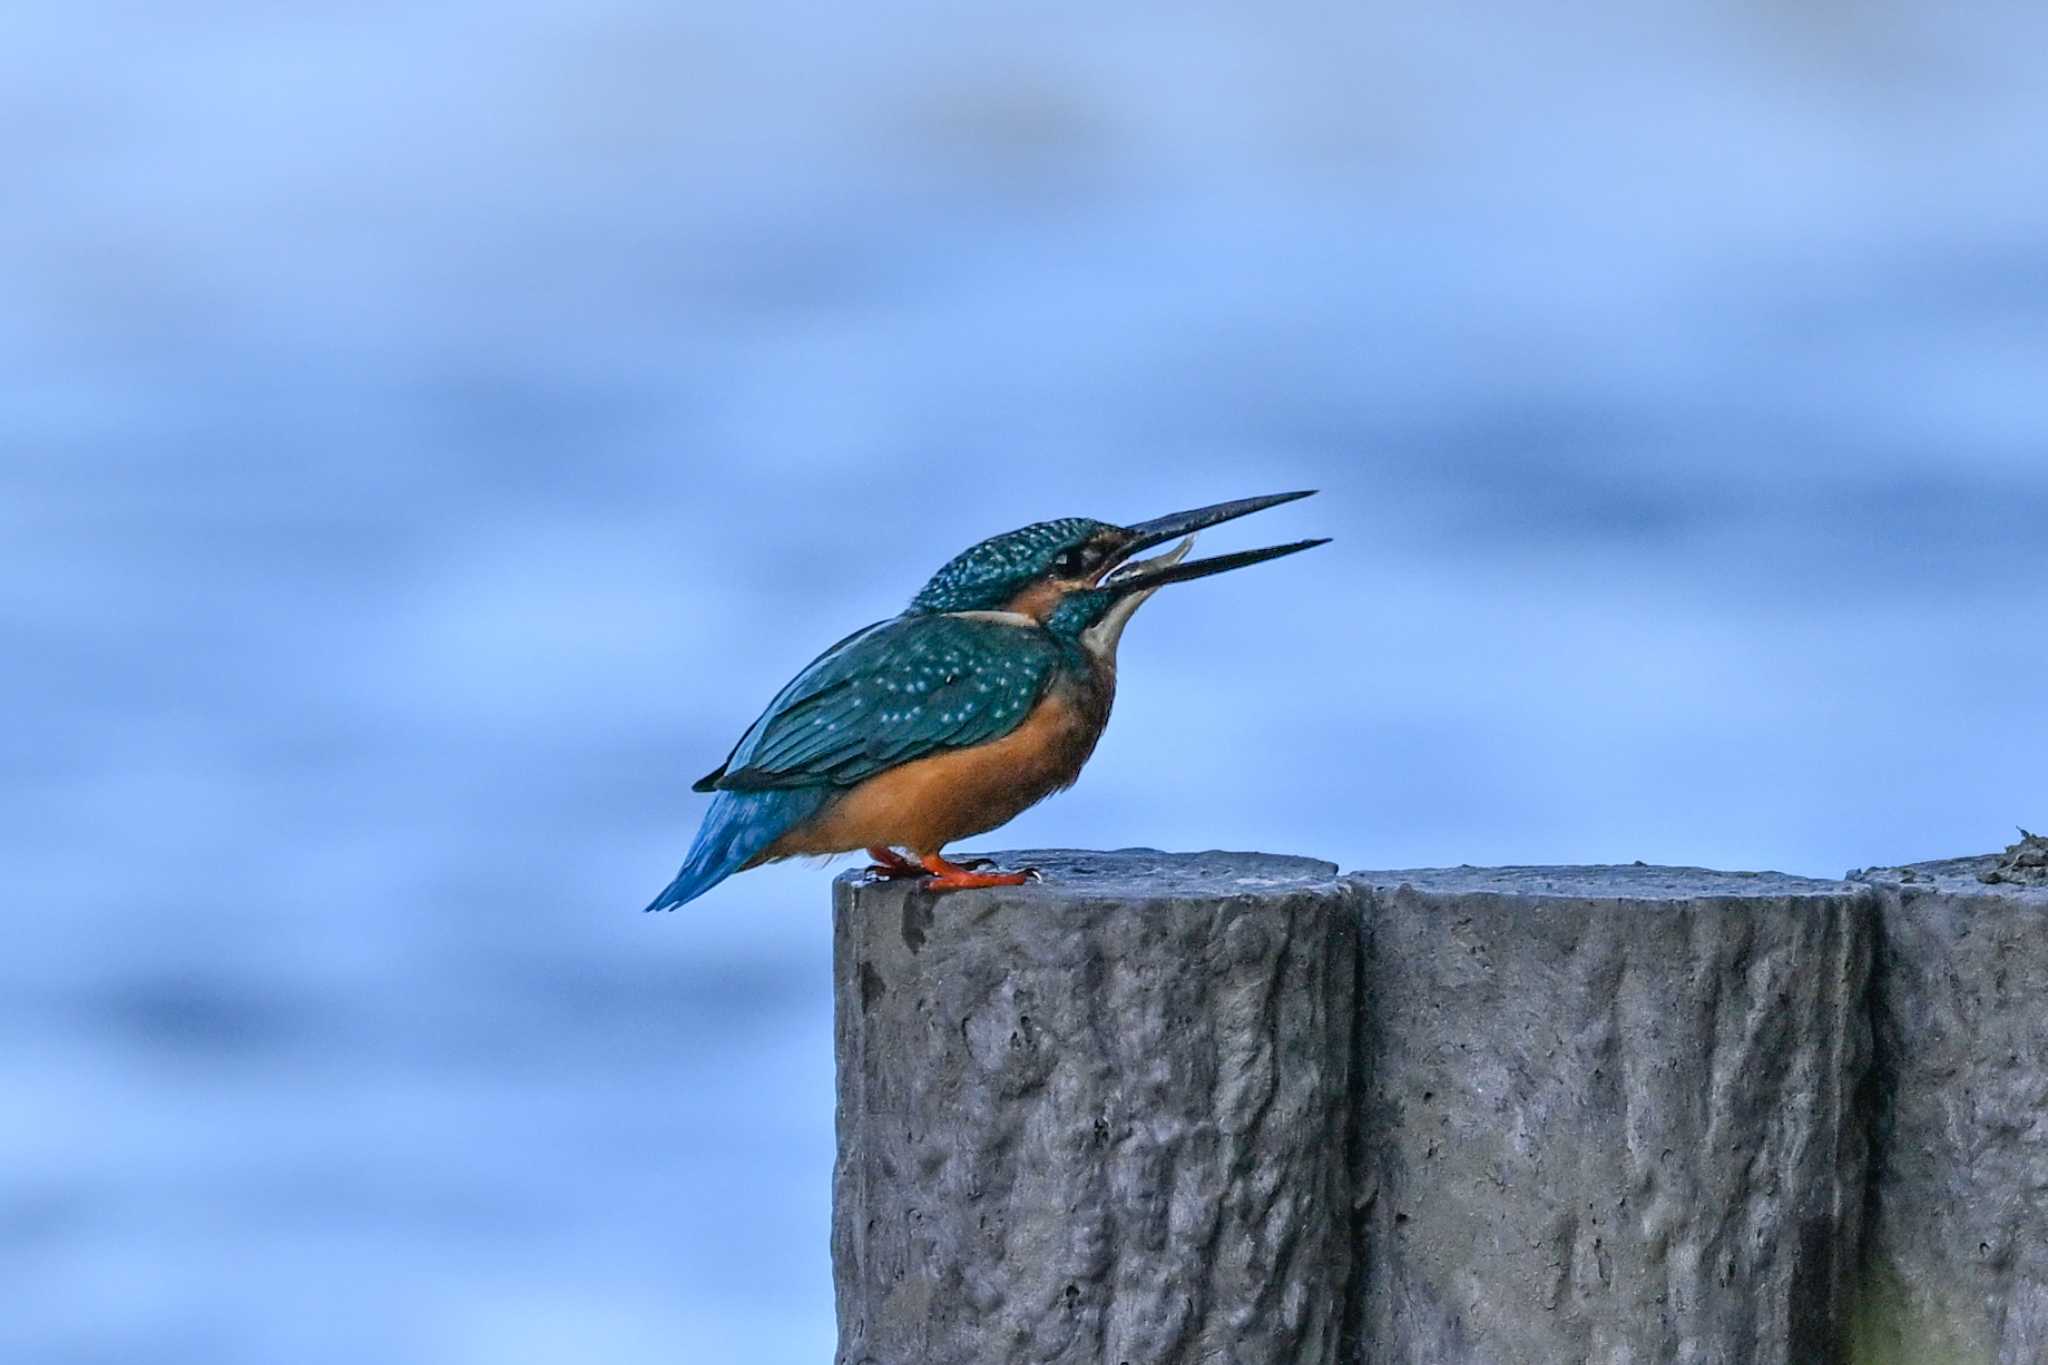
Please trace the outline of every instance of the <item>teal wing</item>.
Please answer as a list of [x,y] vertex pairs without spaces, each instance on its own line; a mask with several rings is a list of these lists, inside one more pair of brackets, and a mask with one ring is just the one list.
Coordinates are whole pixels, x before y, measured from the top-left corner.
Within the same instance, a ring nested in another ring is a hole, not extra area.
[[1060,645],[1039,628],[974,617],[926,615],[896,618],[855,634],[813,663],[781,693],[738,744],[722,769],[698,785],[727,790],[756,790],[805,786],[851,786],[883,770],[942,750],[975,746],[999,738],[1023,721],[1044,692],[1060,662]]
[[724,763],[694,783],[692,791],[707,793],[717,790],[741,750],[764,724],[782,709],[800,702],[820,689],[832,686],[835,671],[831,666],[832,661],[864,637],[896,623],[892,620],[873,624],[852,633],[824,651],[777,694],[763,714],[735,744]]

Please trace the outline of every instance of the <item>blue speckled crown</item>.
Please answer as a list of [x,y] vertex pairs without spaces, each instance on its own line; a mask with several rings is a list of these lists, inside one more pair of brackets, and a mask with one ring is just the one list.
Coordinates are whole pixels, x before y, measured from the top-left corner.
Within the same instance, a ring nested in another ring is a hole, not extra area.
[[950,560],[929,580],[910,605],[913,613],[1001,610],[1027,584],[1046,573],[1058,556],[1111,526],[1089,518],[1071,517],[1038,523],[985,540]]

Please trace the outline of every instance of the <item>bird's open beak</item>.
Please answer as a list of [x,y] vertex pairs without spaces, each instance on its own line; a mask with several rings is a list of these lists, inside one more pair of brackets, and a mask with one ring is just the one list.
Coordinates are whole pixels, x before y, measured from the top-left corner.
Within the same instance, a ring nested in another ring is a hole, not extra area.
[[[1168,583],[1190,580],[1281,557],[1326,543],[1327,539],[1312,539],[1192,561],[1182,561],[1196,531],[1283,503],[1310,496],[1315,489],[1238,500],[1166,516],[1126,528],[1133,538],[1123,547],[1119,563],[1099,584],[1120,594],[1153,590]],[[1131,561],[1129,555],[1183,535],[1189,539],[1174,551],[1149,560]]]

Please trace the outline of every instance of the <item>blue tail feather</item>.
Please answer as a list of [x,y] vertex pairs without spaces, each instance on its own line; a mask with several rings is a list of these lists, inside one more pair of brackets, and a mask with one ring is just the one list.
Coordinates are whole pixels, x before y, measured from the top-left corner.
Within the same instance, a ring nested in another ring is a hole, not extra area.
[[676,908],[691,901],[743,867],[787,831],[813,816],[829,799],[832,789],[819,787],[719,792],[711,804],[680,871],[670,885],[645,908],[650,911]]

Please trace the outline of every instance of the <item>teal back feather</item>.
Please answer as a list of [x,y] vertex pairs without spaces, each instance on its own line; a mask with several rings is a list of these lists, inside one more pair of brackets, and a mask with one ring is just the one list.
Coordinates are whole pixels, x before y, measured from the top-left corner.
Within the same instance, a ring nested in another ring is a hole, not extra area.
[[738,744],[715,785],[722,789],[765,789],[825,785],[848,788],[881,771],[941,749],[968,747],[1002,737],[1027,716],[1066,657],[1061,644],[1037,628],[949,615],[902,616],[858,634],[816,663],[790,685]]

